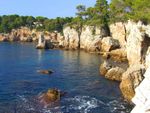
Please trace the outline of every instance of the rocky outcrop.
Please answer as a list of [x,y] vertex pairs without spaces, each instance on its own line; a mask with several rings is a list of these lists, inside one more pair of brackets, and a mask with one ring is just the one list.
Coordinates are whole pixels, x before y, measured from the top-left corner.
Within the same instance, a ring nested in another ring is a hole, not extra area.
[[120,81],[122,80],[122,75],[125,71],[125,70],[119,67],[114,67],[110,69],[109,69],[105,75],[105,79],[106,78],[111,80]]
[[99,28],[91,26],[84,26],[82,30],[82,32],[80,38],[80,48],[85,50],[88,51],[100,51],[101,39],[102,39],[101,36],[100,32],[101,32]]
[[101,51],[104,52],[108,52],[115,49],[119,48],[120,45],[119,44],[118,40],[116,40],[110,37],[104,37],[101,42]]
[[43,34],[42,33],[39,37],[37,46],[35,47],[38,49],[46,49],[46,42]]
[[108,64],[108,61],[104,61],[100,66],[100,74],[104,76],[105,76],[105,75],[108,71],[108,70],[112,68],[112,66],[109,62]]
[[112,38],[118,40],[120,44],[121,48],[125,48],[126,46],[126,39],[127,41],[126,36],[126,29],[125,24],[121,22],[116,22],[118,23],[112,24],[110,26],[110,31]]
[[65,37],[64,41],[62,45],[63,46],[69,49],[78,49],[80,46],[80,50],[81,49],[88,51],[96,51],[100,49],[101,38],[100,37],[100,31],[99,29],[92,26],[84,26],[82,29],[82,31],[80,35],[74,28],[69,27],[65,27],[63,31],[64,37]]
[[126,24],[127,38],[127,42],[126,47],[128,63],[129,63],[129,67],[125,73],[123,75],[122,81],[120,85],[120,88],[125,98],[129,101],[131,101],[131,100],[135,94],[135,89],[141,82],[143,77],[144,71],[149,65],[149,55],[148,53],[149,49],[148,49],[150,45],[150,37],[148,37],[148,35],[146,31],[147,26],[143,25],[141,22],[137,23],[136,23],[129,21],[127,25]]
[[150,92],[150,87],[149,83],[150,79],[150,63],[149,65],[150,61],[149,63],[150,59],[150,46],[147,51],[145,62],[145,65],[146,71],[144,75],[144,79],[143,80],[138,87],[136,87],[135,91],[135,95],[132,99],[132,102],[136,105],[132,111],[131,113],[149,113],[150,111],[150,100],[149,96]]
[[101,65],[100,68],[100,74],[104,76],[106,78],[110,80],[121,81],[122,79],[122,75],[125,71],[126,70],[120,67],[116,66],[115,66],[111,63],[105,60]]
[[60,91],[61,90],[55,89],[49,89],[48,91],[42,94],[38,97],[40,101],[40,103],[41,103],[45,106],[47,106],[53,103],[53,102],[57,102],[60,101],[61,97],[64,96],[65,93]]
[[144,67],[140,65],[139,66],[135,65],[131,67],[127,69],[127,70],[124,74],[123,72],[122,81],[120,85],[120,88],[123,95],[126,100],[131,101],[131,100],[135,94],[135,89],[140,83],[143,79]]
[[[45,44],[43,43],[44,45],[41,45],[42,49],[43,48],[46,43],[46,46],[49,48],[55,47],[59,47],[60,44],[61,46],[61,41],[65,39],[64,38],[60,33],[56,32],[45,32],[47,31],[43,32],[37,31],[34,29],[32,29],[32,30],[26,27],[22,27],[18,29],[13,29],[10,33],[6,34],[0,34],[0,41],[17,42],[15,41],[24,42],[35,42],[39,41],[39,44],[41,44],[41,41],[44,40],[45,40]],[[41,38],[41,35],[42,34],[43,36],[42,37],[44,37],[45,38]]]
[[121,62],[127,61],[127,53],[125,49],[126,48],[120,48],[122,49],[117,49],[110,51],[109,55],[110,57],[111,58],[116,61]]
[[145,78],[144,79],[141,83],[135,90],[136,94],[135,95],[133,99],[132,97],[132,102],[136,105],[134,109],[133,109],[131,113],[149,113],[150,111],[150,100],[149,96],[150,92],[150,87],[149,83],[150,79],[150,69],[149,67],[146,71],[146,73],[144,75]]
[[126,25],[127,29],[127,33],[128,35],[126,48],[127,54],[127,58],[129,62],[129,65],[133,65],[135,64],[139,65],[142,64],[142,50],[144,45],[143,44],[145,40],[145,33],[142,31],[141,30],[142,25],[139,23],[137,24],[133,22],[130,22]]
[[63,31],[64,35],[65,39],[64,37],[64,42],[62,46],[66,47],[64,48],[73,49],[78,49],[79,45],[79,36],[77,31],[73,28],[69,27],[65,27]]

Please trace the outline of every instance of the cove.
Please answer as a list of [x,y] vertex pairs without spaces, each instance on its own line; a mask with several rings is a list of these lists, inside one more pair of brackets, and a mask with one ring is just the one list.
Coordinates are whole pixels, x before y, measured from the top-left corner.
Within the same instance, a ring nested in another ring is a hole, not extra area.
[[[123,101],[119,87],[118,83],[111,81],[107,80],[99,75],[99,65],[104,61],[99,55],[91,54],[81,51],[73,51],[51,50],[36,50],[34,44],[30,43],[0,43],[0,113],[57,113],[55,112],[62,113],[128,113],[131,109],[129,104]],[[37,104],[36,96],[42,92],[47,90],[49,88],[57,88],[67,92],[67,95],[63,97],[59,105],[50,108],[46,108]],[[37,70],[42,69],[51,69],[55,72],[51,75],[44,75],[37,73]]]

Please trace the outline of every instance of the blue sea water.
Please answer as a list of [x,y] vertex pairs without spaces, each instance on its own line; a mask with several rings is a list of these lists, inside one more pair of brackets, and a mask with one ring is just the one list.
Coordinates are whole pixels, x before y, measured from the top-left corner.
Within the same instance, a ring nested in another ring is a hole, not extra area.
[[[99,75],[99,66],[102,61],[99,55],[91,54],[81,51],[73,51],[51,50],[36,50],[34,44],[28,43],[0,43],[0,113],[129,113],[132,107],[127,103],[123,101],[119,88],[119,84],[115,82],[107,80]],[[47,91],[50,88],[57,88],[68,93],[62,98],[59,104],[52,107],[45,107],[41,105],[36,100],[38,95],[43,92]],[[55,72],[51,75],[43,75],[36,72],[41,69],[51,69]]]

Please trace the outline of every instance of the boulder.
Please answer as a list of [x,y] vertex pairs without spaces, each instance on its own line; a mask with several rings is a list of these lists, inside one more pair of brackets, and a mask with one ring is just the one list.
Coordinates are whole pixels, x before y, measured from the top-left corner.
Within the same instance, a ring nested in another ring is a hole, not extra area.
[[54,72],[51,70],[39,70],[36,72],[43,74],[52,74]]
[[109,69],[105,75],[106,78],[111,80],[120,81],[122,80],[122,75],[125,71],[125,70],[119,67],[115,67],[110,69]]
[[124,97],[127,101],[131,101],[132,97],[133,98],[135,94],[135,89],[140,83],[143,79],[144,67],[140,65],[136,65],[136,64],[134,65],[129,67],[125,73],[123,73],[122,80],[120,86],[121,91]]
[[111,37],[104,37],[101,42],[101,51],[106,52],[108,52],[112,50],[116,49],[120,47],[119,42],[118,40],[114,39]]
[[100,69],[100,73],[101,75],[105,75],[108,71],[108,70],[112,68],[111,64],[108,63],[108,61],[105,61],[101,64]]
[[41,103],[45,106],[47,106],[55,102],[56,102],[60,101],[61,97],[65,95],[65,93],[60,91],[60,90],[53,88],[55,89],[49,89],[47,92],[43,93],[38,97],[40,102]]
[[125,61],[127,61],[127,53],[125,49],[126,48],[120,48],[122,49],[117,49],[110,51],[109,55],[110,57],[111,58],[115,60],[116,61],[122,61],[120,62]]

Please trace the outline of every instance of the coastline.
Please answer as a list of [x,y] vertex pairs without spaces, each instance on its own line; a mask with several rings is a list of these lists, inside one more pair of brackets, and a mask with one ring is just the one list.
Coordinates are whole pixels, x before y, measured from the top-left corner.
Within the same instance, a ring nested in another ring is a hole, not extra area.
[[[106,68],[105,72],[106,71],[104,76],[110,80],[114,80],[118,76],[120,77],[119,81],[121,81],[121,83],[120,88],[125,98],[126,99],[131,102],[131,100],[136,92],[134,90],[142,80],[143,73],[140,73],[141,79],[137,81],[139,82],[138,83],[134,83],[135,80],[130,79],[131,73],[135,72],[136,71],[145,69],[147,68],[143,66],[145,62],[147,62],[145,58],[147,54],[147,52],[142,52],[142,50],[144,50],[149,47],[147,38],[146,37],[150,35],[149,32],[150,27],[145,25],[140,22],[136,23],[130,21],[127,23],[121,23],[121,22],[110,25],[111,37],[101,37],[100,31],[96,28],[95,30],[95,34],[92,34],[93,27],[85,26],[82,31],[81,35],[79,38],[78,32],[74,29],[69,27],[65,27],[63,31],[64,36],[57,32],[49,33],[51,32],[45,32],[43,36],[45,41],[49,41],[50,48],[47,49],[55,49],[75,50],[79,49],[78,47],[79,42],[80,44],[80,49],[88,52],[102,54],[106,59],[111,58],[113,58],[118,61],[118,60],[123,58],[125,61],[128,60],[129,67],[122,72],[117,68],[121,69],[122,68],[118,67],[112,65],[107,68],[107,64],[105,68]],[[31,30],[31,31],[27,28],[23,28],[16,30],[12,30],[11,34],[5,35],[1,35],[0,37],[1,41],[7,41],[14,42],[12,41],[32,42],[37,42],[41,37],[41,33],[43,32],[38,32],[34,30]],[[132,85],[127,87],[126,83],[127,82]],[[120,73],[115,75],[117,76],[112,75],[112,73]],[[106,77],[107,76],[107,72],[109,72],[109,77]],[[143,40],[138,40],[138,38],[143,38]],[[131,90],[131,86],[135,88]],[[133,76],[137,76],[136,73],[135,75],[131,75]],[[137,31],[135,35],[135,30]],[[147,34],[146,36],[142,34]],[[135,64],[138,66],[133,66]],[[144,42],[144,46],[143,48],[143,44]],[[110,71],[111,68],[111,72],[108,71]],[[139,77],[139,72],[138,75]]]

